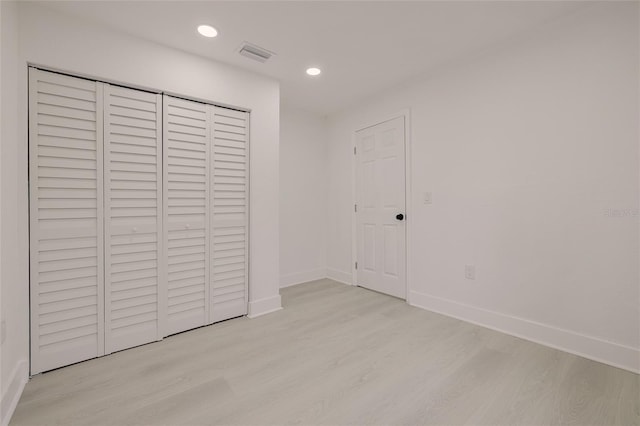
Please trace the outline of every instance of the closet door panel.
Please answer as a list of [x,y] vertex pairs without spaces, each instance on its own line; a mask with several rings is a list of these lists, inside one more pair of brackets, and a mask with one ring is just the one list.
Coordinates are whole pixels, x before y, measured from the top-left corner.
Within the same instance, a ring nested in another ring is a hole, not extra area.
[[29,175],[30,182],[30,273],[31,333],[31,373],[34,374],[95,357],[104,354],[103,261],[102,84],[29,68]]
[[106,268],[105,299],[105,345],[107,354],[163,338],[162,324],[164,295],[163,290],[161,254],[162,234],[162,176],[161,172],[162,144],[161,118],[162,110],[161,96],[137,90],[105,85],[105,223],[106,245],[105,250]]
[[212,322],[219,321],[247,314],[248,286],[248,162],[249,155],[248,138],[248,113],[223,108],[210,106],[210,111],[213,128],[213,142],[212,146],[213,170],[211,179],[212,197],[212,211],[211,226],[213,231],[211,244],[212,258],[212,271],[210,279],[211,294],[210,301]]
[[205,325],[209,322],[209,288],[208,284],[209,268],[209,240],[210,236],[209,217],[209,162],[210,128],[206,105],[164,95],[164,216],[166,252],[165,257],[167,280],[167,334],[172,334]]

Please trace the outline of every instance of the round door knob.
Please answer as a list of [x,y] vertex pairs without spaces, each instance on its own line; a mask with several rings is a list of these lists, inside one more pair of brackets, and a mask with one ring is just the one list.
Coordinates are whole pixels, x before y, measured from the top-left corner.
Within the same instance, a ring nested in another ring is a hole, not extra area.
[[190,227],[189,223],[188,225],[187,223],[185,226],[186,229],[189,229]]
[[404,219],[404,215],[401,213],[399,214],[397,214],[396,217],[397,220],[402,221]]
[[138,229],[136,228],[138,227],[134,227],[133,229],[132,227],[132,232],[135,233],[136,233]]

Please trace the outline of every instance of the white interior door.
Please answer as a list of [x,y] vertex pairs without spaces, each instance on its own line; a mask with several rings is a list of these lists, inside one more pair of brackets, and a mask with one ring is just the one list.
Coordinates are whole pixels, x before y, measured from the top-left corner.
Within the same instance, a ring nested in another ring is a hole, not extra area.
[[102,84],[29,68],[29,108],[30,252],[31,354],[31,373],[34,374],[98,356],[104,354],[103,207],[103,137],[102,128],[103,112]]
[[405,164],[405,132],[404,117],[399,117],[359,131],[356,135],[356,218],[357,258],[357,285],[404,299],[406,299],[406,271]]
[[212,268],[210,280],[211,294],[210,322],[215,322],[247,314],[248,284],[248,184],[249,180],[248,171],[249,146],[248,141],[248,113],[224,108],[211,106],[211,121],[213,125],[213,140],[212,147],[213,171],[211,179],[212,201],[211,227],[213,234],[211,240]]
[[210,230],[209,217],[210,129],[209,106],[201,103],[189,101],[164,95],[164,207],[165,259],[167,271],[168,288],[167,303],[167,334],[172,334],[205,325],[209,323],[209,246]]
[[165,315],[163,303],[166,299],[160,256],[162,240],[162,170],[162,95],[104,84],[105,108],[104,112],[105,238],[105,352],[109,353],[161,339],[163,335],[161,325]]

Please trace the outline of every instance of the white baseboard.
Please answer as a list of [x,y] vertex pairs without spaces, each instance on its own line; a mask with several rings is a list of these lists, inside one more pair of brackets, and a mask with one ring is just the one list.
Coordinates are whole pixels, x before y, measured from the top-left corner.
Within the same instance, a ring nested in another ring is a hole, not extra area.
[[322,279],[327,277],[327,270],[324,268],[319,268],[313,270],[285,275],[281,276],[280,283],[280,288],[284,288],[299,284],[317,280]]
[[541,323],[460,303],[450,300],[430,295],[411,291],[409,300],[411,305],[488,328],[583,357],[640,374],[640,349],[626,346]]
[[335,281],[348,285],[352,285],[352,274],[334,269],[330,268],[327,268],[326,273],[326,277]]
[[250,301],[248,307],[248,318],[254,318],[274,312],[278,311],[282,309],[281,299],[281,295],[276,295],[271,297],[260,299],[254,301]]
[[28,379],[29,371],[27,360],[21,360],[16,365],[9,379],[9,385],[2,397],[0,403],[0,425],[4,426],[8,425],[18,403]]

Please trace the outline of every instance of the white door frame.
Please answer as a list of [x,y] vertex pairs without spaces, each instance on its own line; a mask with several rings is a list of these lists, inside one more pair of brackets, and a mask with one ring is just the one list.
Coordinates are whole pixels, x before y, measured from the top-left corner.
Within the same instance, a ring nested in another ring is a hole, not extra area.
[[352,201],[351,211],[352,219],[351,223],[352,233],[352,285],[358,286],[358,276],[355,264],[357,257],[357,214],[354,207],[357,199],[357,177],[356,173],[357,169],[357,161],[355,153],[355,149],[357,145],[357,132],[384,122],[392,120],[400,117],[404,117],[405,137],[405,227],[406,237],[405,241],[406,295],[406,303],[410,304],[411,287],[412,279],[410,271],[411,257],[410,246],[411,248],[411,233],[413,217],[411,194],[411,120],[410,108],[405,108],[393,114],[383,116],[371,120],[367,119],[363,125],[358,126],[352,132],[351,140],[352,156],[352,179]]

